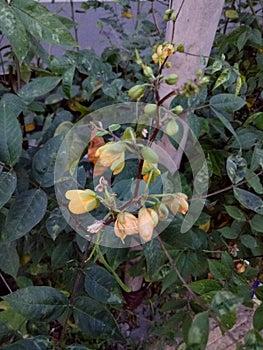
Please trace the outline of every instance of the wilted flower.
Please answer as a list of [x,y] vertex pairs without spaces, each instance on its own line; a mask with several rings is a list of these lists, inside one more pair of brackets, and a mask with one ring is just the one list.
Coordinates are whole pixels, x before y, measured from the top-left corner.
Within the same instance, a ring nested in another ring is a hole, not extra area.
[[172,55],[174,51],[174,47],[172,44],[166,43],[162,45],[158,45],[156,52],[152,55],[152,58],[155,64],[157,64],[162,65],[168,57]]
[[158,223],[158,216],[155,210],[151,208],[148,208],[144,207],[139,210],[138,216],[139,234],[144,241],[147,242],[151,240],[153,233],[154,228],[155,228]]
[[113,172],[114,175],[120,173],[123,169],[125,165],[125,143],[120,141],[121,142],[110,142],[101,147],[97,149],[95,156],[100,158],[98,160],[99,165],[101,165],[105,167],[110,167]]
[[91,190],[87,189],[85,190],[70,190],[66,192],[65,197],[70,200],[68,207],[70,211],[74,214],[83,214],[87,212],[91,211],[99,206],[99,201],[95,192]]
[[138,219],[132,214],[128,212],[122,212],[118,213],[117,218],[115,222],[114,229],[115,235],[121,239],[122,240],[124,240],[127,235],[138,234],[139,230],[138,229]]
[[172,213],[176,214],[177,213],[186,214],[189,208],[188,199],[187,195],[183,193],[175,193],[175,194],[164,196],[163,201],[164,204],[168,205],[168,206]]
[[158,164],[156,163],[151,163],[146,160],[145,160],[143,164],[142,172],[143,178],[143,180],[147,183],[150,178],[150,182],[153,182],[157,179],[155,178],[161,174],[161,173],[159,169],[158,168]]
[[99,232],[104,226],[104,224],[105,224],[103,220],[97,220],[92,224],[87,227],[88,234],[89,233],[94,234]]

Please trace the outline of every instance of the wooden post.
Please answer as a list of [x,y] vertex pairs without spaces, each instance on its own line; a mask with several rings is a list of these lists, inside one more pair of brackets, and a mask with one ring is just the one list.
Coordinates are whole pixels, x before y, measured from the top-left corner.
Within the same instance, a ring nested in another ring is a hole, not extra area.
[[[200,69],[204,69],[205,65],[201,62],[201,57],[205,58],[206,65],[212,47],[215,35],[223,8],[224,4],[224,0],[171,0],[170,6],[178,16],[175,22],[169,21],[167,26],[166,37],[166,41],[184,45],[185,53],[176,53],[168,58],[172,64],[171,68],[163,70],[164,76],[175,72],[179,78],[176,86],[172,86],[165,84],[160,85],[160,99],[176,88],[181,86],[186,82],[196,78],[196,72]],[[180,166],[183,150],[185,145],[181,143],[181,148],[177,151],[172,147],[167,137],[164,136],[159,145],[162,147],[172,156],[174,163],[169,170],[175,172]],[[174,97],[171,97],[164,102],[164,107],[169,109],[170,104]],[[182,115],[186,125],[187,127],[187,115]],[[186,142],[187,137],[184,137],[183,142]]]

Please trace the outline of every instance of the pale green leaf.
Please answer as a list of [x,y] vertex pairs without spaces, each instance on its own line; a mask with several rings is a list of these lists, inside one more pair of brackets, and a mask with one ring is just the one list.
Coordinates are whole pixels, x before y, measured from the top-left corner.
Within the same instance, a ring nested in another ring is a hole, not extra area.
[[26,99],[30,99],[30,100],[41,96],[46,94],[54,89],[59,83],[61,81],[61,77],[49,76],[47,77],[41,77],[33,79],[33,80],[24,86],[18,91],[18,95],[22,98]]
[[248,191],[238,188],[234,188],[234,194],[237,200],[246,208],[254,211],[259,214],[263,214],[263,203],[262,199],[258,196]]
[[208,339],[209,331],[209,323],[208,314],[207,312],[203,312],[196,315],[190,327],[188,334],[187,345],[187,349],[190,350],[194,350],[196,349],[201,350],[205,350]]

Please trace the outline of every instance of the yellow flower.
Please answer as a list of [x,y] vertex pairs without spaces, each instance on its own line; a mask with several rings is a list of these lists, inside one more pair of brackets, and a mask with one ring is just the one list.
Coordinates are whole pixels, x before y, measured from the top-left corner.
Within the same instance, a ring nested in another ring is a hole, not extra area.
[[94,191],[87,189],[85,190],[70,190],[66,192],[65,197],[70,200],[68,207],[70,211],[74,214],[83,214],[87,212],[91,211],[99,206],[99,201]]
[[146,242],[150,241],[152,237],[154,228],[158,223],[158,216],[156,212],[156,211],[151,208],[148,208],[144,207],[139,210],[138,217],[139,233],[142,239]]
[[125,165],[125,145],[124,143],[120,141],[121,142],[110,142],[98,148],[95,154],[96,157],[98,157],[98,165],[100,165],[106,167],[110,167],[113,172],[114,175],[120,173],[123,169]]
[[121,15],[124,19],[125,18],[129,19],[133,18],[133,16],[132,12],[128,11],[123,11]]
[[151,163],[146,160],[145,160],[143,164],[142,173],[144,182],[148,182],[148,180],[151,182],[153,182],[157,179],[155,178],[161,174],[159,169],[158,168],[158,164],[156,163]]
[[118,213],[117,218],[115,222],[114,229],[115,235],[121,239],[122,240],[124,240],[127,235],[138,234],[138,219],[132,214],[128,212],[122,212]]
[[174,47],[172,44],[166,43],[162,45],[158,45],[158,46],[155,53],[152,56],[152,58],[155,64],[157,64],[162,65],[167,58],[168,57],[172,55],[174,51]]
[[184,215],[186,214],[189,208],[188,199],[187,195],[183,193],[176,193],[172,195],[168,195],[163,198],[163,203],[168,205],[168,206],[172,213],[177,214],[175,213],[180,213]]

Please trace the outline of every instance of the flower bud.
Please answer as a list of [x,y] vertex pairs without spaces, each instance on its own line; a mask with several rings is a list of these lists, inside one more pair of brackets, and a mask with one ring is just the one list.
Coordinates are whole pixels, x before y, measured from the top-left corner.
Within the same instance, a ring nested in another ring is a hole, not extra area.
[[166,131],[167,135],[172,136],[176,135],[179,130],[179,127],[177,123],[174,119],[172,119],[167,123],[166,127]]
[[144,108],[144,113],[149,115],[156,114],[157,109],[157,105],[155,104],[146,104]]
[[174,114],[178,115],[182,113],[183,111],[183,107],[180,105],[178,105],[171,110]]
[[143,69],[143,73],[145,77],[149,78],[153,77],[153,71],[151,67],[147,66],[146,65]]
[[131,88],[130,89],[128,92],[129,97],[133,100],[135,100],[141,98],[144,94],[145,90],[145,86],[143,85],[136,85]]
[[151,163],[158,163],[159,159],[159,158],[155,151],[153,151],[150,147],[144,146],[141,151],[141,156],[142,154],[143,159]]
[[176,74],[170,74],[167,78],[166,76],[165,82],[170,85],[174,85],[178,80],[178,75]]
[[158,216],[155,210],[151,208],[146,208],[144,207],[139,210],[138,217],[138,219],[139,233],[142,239],[146,242],[150,241],[152,237],[154,228],[158,223]]
[[168,205],[172,213],[177,214],[175,213],[180,213],[184,215],[186,214],[189,208],[189,205],[187,201],[188,199],[187,195],[183,193],[174,193],[176,194],[168,195],[163,197],[163,203]]
[[170,62],[166,62],[165,65],[166,68],[168,69],[172,67],[172,63]]

